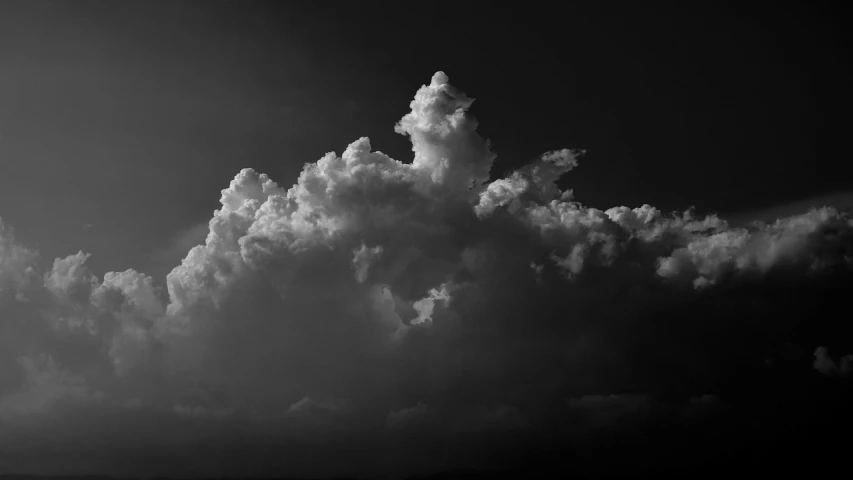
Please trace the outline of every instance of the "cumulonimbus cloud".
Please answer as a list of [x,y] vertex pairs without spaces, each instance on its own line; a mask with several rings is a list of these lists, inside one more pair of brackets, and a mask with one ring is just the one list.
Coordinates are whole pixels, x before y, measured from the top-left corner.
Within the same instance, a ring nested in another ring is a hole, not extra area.
[[[113,409],[111,415],[125,421],[147,408],[159,419],[218,421],[211,438],[244,421],[249,437],[269,440],[258,425],[269,422],[310,431],[309,417],[361,432],[380,443],[385,431],[406,432],[405,425],[429,422],[417,435],[441,440],[449,430],[490,437],[545,427],[556,418],[572,419],[578,410],[596,409],[581,430],[648,413],[651,395],[679,395],[678,408],[694,406],[742,363],[766,361],[767,352],[794,327],[788,322],[763,321],[777,306],[759,291],[771,278],[805,282],[849,271],[853,265],[853,222],[847,213],[826,206],[766,224],[734,228],[716,216],[697,217],[692,210],[666,215],[650,205],[596,209],[559,190],[555,181],[579,166],[583,151],[566,149],[547,152],[506,178],[489,180],[494,155],[466,112],[472,101],[439,72],[419,91],[395,129],[412,140],[413,160],[405,163],[373,150],[367,137],[352,142],[340,156],[333,152],[306,166],[289,190],[250,168],[242,170],[221,193],[221,207],[213,213],[205,244],[194,247],[166,278],[166,297],[151,278],[132,270],[95,277],[86,267],[87,254],[77,253],[39,271],[37,256],[15,242],[6,229],[0,228],[0,343],[0,408],[5,418],[38,415],[41,410],[20,407],[27,402],[40,406],[67,400]],[[716,294],[739,298],[737,292],[753,292],[749,302],[735,306],[714,300]]]

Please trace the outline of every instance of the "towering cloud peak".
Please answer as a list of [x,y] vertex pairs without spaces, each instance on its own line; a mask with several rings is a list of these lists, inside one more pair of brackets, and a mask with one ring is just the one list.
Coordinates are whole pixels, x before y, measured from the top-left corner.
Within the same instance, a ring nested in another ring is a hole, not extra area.
[[410,136],[413,145],[414,159],[412,164],[416,170],[429,176],[433,183],[457,191],[479,186],[488,181],[490,171],[495,155],[491,153],[488,142],[475,133],[477,122],[466,115],[466,111],[474,101],[448,83],[448,76],[438,71],[432,78],[430,85],[421,87],[410,105],[412,111],[403,117],[394,128],[396,132]]
[[[423,254],[416,236],[423,228],[447,232],[449,219],[441,216],[442,202],[452,207],[454,199],[472,197],[487,180],[494,157],[486,141],[476,133],[476,123],[464,113],[473,101],[447,83],[447,76],[440,72],[433,77],[431,84],[420,89],[411,104],[412,111],[401,119],[395,129],[411,137],[414,154],[413,163],[403,163],[378,152],[372,152],[369,139],[362,138],[348,146],[341,157],[331,152],[317,162],[306,165],[296,185],[285,192],[268,178],[249,169],[243,170],[222,193],[222,208],[214,213],[206,244],[195,248],[169,276],[170,312],[177,315],[190,305],[202,301],[216,305],[222,291],[234,277],[249,268],[259,268],[271,259],[292,255],[303,256],[316,247],[328,248],[340,252],[347,245],[360,244],[365,240],[399,245],[379,245],[375,248],[404,250],[407,264]],[[556,152],[530,174],[546,183],[553,181],[555,170],[571,168],[568,152]],[[384,274],[397,277],[404,266],[398,256],[396,267]],[[285,261],[285,270],[299,262],[298,257]],[[421,294],[438,284],[418,287]],[[359,275],[367,275],[366,257]]]

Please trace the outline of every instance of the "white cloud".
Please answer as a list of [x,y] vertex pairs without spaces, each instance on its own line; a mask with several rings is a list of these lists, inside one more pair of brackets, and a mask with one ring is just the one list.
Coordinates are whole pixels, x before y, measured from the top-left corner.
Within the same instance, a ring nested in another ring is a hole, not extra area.
[[[714,403],[702,394],[790,327],[784,322],[764,322],[780,309],[762,296],[731,310],[704,297],[782,274],[801,282],[851,265],[853,224],[847,214],[826,207],[748,228],[733,228],[717,215],[697,217],[692,210],[668,215],[649,205],[600,209],[585,205],[557,187],[557,179],[577,166],[582,151],[564,149],[549,152],[505,178],[488,182],[494,155],[466,112],[472,100],[449,85],[441,71],[419,92],[395,130],[411,138],[414,156],[410,164],[373,150],[367,137],[352,142],[339,157],[334,151],[305,166],[294,186],[285,189],[264,174],[245,168],[223,190],[203,244],[193,247],[166,278],[167,299],[155,286],[155,280],[134,270],[106,273],[101,281],[86,267],[87,253],[56,259],[47,271],[37,269],[37,255],[17,244],[0,224],[0,405],[5,419],[37,414],[65,401],[106,403],[128,415],[150,415],[154,425],[229,419],[203,431],[227,444],[231,427],[263,442],[280,425],[319,445],[326,427],[350,428],[372,448],[417,424],[427,443],[455,428],[485,436],[528,429],[546,431],[553,416],[580,417],[570,428],[600,430],[651,417],[656,404],[649,395],[583,396],[584,392],[637,391],[637,386],[683,395],[687,413]],[[846,372],[846,358],[836,363],[822,351],[814,366],[825,373]]]
[[807,213],[780,219],[769,225],[759,224],[751,230],[741,228],[722,231],[714,234],[693,234],[685,246],[675,249],[672,254],[659,260],[658,274],[667,278],[682,277],[693,281],[696,286],[712,284],[728,273],[763,274],[778,266],[801,266],[811,270],[823,268],[830,265],[849,264],[853,254],[848,240],[852,221],[833,208],[812,209]]
[[536,161],[512,173],[508,178],[496,180],[488,184],[479,196],[479,203],[473,208],[479,217],[484,217],[493,213],[496,208],[508,205],[511,213],[517,212],[522,203],[534,204],[551,201],[561,193],[557,188],[556,182],[560,176],[570,171],[577,166],[579,158],[584,151],[564,149],[542,154]]
[[611,208],[604,212],[609,218],[620,225],[624,228],[632,230],[639,230],[646,226],[651,222],[659,218],[661,214],[659,210],[647,204],[638,208],[630,209],[624,206]]

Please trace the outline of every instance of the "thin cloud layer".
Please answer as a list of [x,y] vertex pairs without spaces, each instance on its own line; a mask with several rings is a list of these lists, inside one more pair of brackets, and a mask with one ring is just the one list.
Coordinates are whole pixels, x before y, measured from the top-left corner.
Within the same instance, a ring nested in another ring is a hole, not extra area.
[[[452,86],[440,71],[417,94],[395,130],[411,139],[414,158],[405,163],[373,150],[367,137],[352,142],[339,157],[334,151],[307,165],[289,190],[253,169],[243,169],[223,191],[204,244],[192,248],[159,289],[154,279],[132,270],[97,277],[88,270],[84,252],[57,259],[47,269],[0,224],[0,422],[25,432],[29,421],[38,427],[46,452],[56,445],[45,432],[87,429],[103,454],[80,458],[77,468],[138,450],[171,466],[169,448],[190,444],[187,476],[246,472],[249,464],[267,473],[336,473],[417,472],[439,460],[442,467],[487,464],[496,454],[512,462],[527,454],[515,441],[576,440],[618,430],[644,431],[657,422],[685,426],[714,411],[743,385],[739,371],[762,372],[781,359],[810,367],[810,359],[777,353],[806,329],[804,349],[813,349],[841,331],[796,309],[822,300],[827,286],[852,277],[853,219],[829,205],[775,221],[734,228],[715,215],[698,217],[692,209],[666,215],[650,205],[593,209],[557,187],[556,180],[580,165],[582,150],[551,150],[504,179],[489,179],[495,155],[466,112],[473,100]],[[847,357],[836,364],[820,349],[813,367],[824,373],[847,374]],[[151,425],[182,433],[166,444],[146,429]],[[231,464],[203,459],[222,451],[241,452]],[[339,464],[317,468],[317,457],[338,452]],[[127,461],[125,474],[152,470]],[[360,447],[347,449],[342,439],[360,437]],[[467,451],[459,438],[481,447]],[[199,428],[181,430],[186,421]]]

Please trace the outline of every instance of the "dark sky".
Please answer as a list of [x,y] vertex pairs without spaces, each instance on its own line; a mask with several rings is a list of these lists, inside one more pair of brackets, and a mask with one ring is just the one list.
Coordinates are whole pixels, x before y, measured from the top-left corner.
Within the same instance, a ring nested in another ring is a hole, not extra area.
[[[250,166],[289,186],[305,162],[311,162],[361,136],[371,137],[374,147],[404,160],[410,156],[408,140],[393,132],[391,123],[403,113],[413,90],[439,68],[478,101],[472,109],[498,156],[494,174],[501,174],[530,160],[544,149],[585,148],[587,160],[564,181],[583,202],[597,207],[654,205],[669,212],[695,205],[701,210],[729,212],[760,208],[849,189],[848,163],[841,159],[851,103],[844,29],[837,12],[801,6],[791,10],[747,11],[723,7],[666,12],[646,8],[598,10],[540,5],[518,9],[470,5],[417,8],[414,14],[408,5],[383,5],[256,2],[34,2],[5,2],[0,27],[1,202],[4,217],[27,243],[37,247],[48,257],[68,253],[67,244],[98,254],[91,261],[97,272],[131,267],[163,275],[182,257],[186,244],[171,252],[190,224],[205,224],[216,204],[216,195],[240,168]],[[189,245],[203,240],[197,228]]]
[[[846,153],[851,99],[845,11],[803,6],[788,10],[695,7],[677,10],[522,3],[516,8],[456,3],[8,1],[0,7],[0,473],[200,477],[364,475],[391,479],[455,468],[514,468],[531,464],[577,474],[618,470],[635,476],[654,471],[724,473],[739,461],[752,475],[788,470],[787,458],[816,475],[845,459],[837,436],[850,434],[853,350],[848,300],[853,290],[853,187]],[[822,451],[818,462],[803,452]]]

